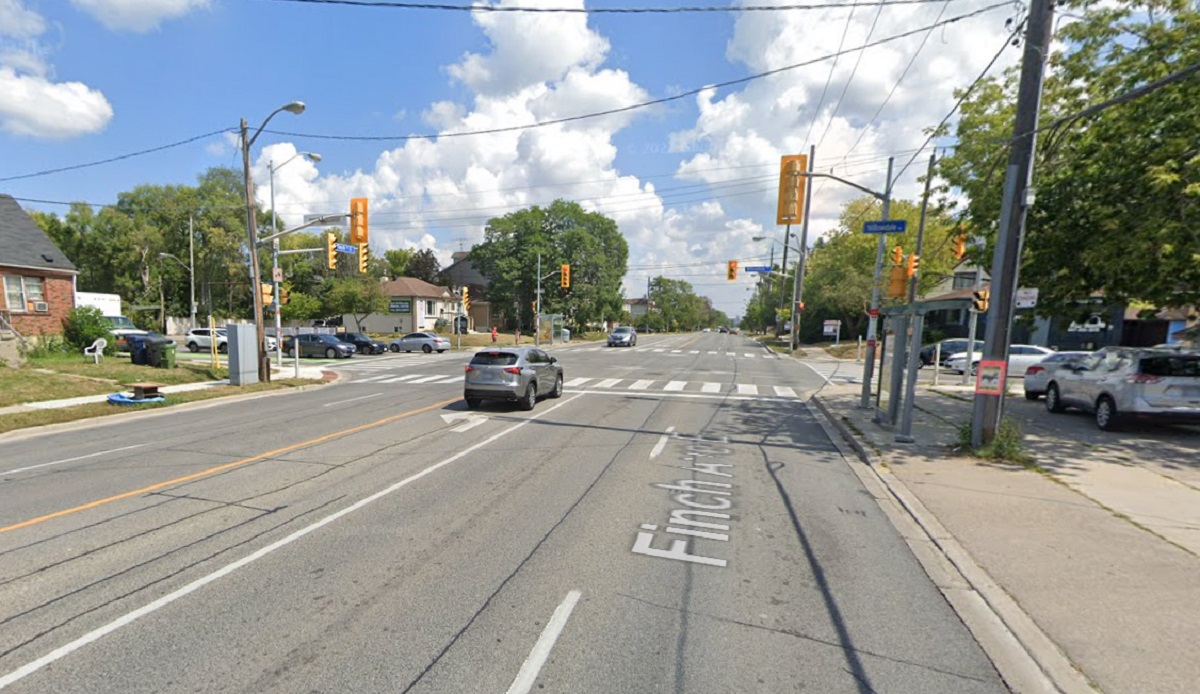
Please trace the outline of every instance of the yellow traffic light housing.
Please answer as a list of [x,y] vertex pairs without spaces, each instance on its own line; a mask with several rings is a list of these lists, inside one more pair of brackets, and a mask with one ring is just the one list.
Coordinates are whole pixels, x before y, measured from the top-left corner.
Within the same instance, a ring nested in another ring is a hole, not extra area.
[[570,273],[571,269],[569,264],[561,264],[560,281],[560,286],[564,288],[570,288],[571,277]]
[[902,264],[903,260],[903,250],[901,246],[897,245],[892,250],[892,264],[898,266]]
[[358,269],[360,273],[367,273],[369,261],[370,259],[369,246],[366,243],[358,245]]
[[364,245],[369,243],[368,232],[368,198],[355,198],[351,199],[350,214],[350,243],[358,245]]
[[463,307],[464,312],[469,311],[470,307],[469,287],[465,286],[461,290],[461,299]]
[[727,270],[727,280],[732,281],[737,279],[738,267],[738,261],[732,260],[728,261]]
[[803,209],[807,177],[800,174],[807,173],[807,155],[786,155],[781,158],[781,164],[777,208],[777,224],[781,225],[790,224],[797,224],[802,221]]
[[955,258],[960,260],[965,256],[967,239],[966,235],[957,235],[954,240],[955,248],[954,252]]
[[287,305],[290,301],[290,290],[280,285],[279,294],[279,301],[280,305]]
[[907,278],[905,268],[901,265],[897,264],[892,267],[889,281],[888,296],[894,299],[900,299],[904,298],[906,294]]
[[327,267],[331,270],[335,270],[337,266],[337,251],[336,247],[337,241],[337,235],[331,232],[326,232],[327,258]]
[[917,274],[919,267],[919,257],[916,253],[908,255],[906,271],[906,278],[909,279],[913,278]]
[[990,300],[990,291],[985,289],[974,292],[973,298],[974,302],[974,308],[976,312],[984,313],[988,311]]
[[274,288],[272,283],[261,282],[260,287],[261,299],[263,306],[268,306],[272,304],[274,299]]

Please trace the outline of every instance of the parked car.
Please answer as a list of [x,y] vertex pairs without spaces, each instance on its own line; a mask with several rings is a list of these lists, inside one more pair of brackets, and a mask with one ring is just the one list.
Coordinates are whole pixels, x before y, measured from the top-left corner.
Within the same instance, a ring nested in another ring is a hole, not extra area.
[[406,351],[411,352],[418,349],[426,353],[434,351],[441,353],[451,348],[451,344],[449,340],[433,333],[423,332],[414,332],[392,341],[389,346],[392,352]]
[[[190,331],[186,337],[185,345],[189,351],[195,353],[202,349],[211,351],[214,332],[214,328],[198,328]],[[223,353],[227,352],[227,330],[218,327],[215,331],[218,352]]]
[[[355,354],[356,350],[354,345],[341,341],[332,335],[324,334],[300,334],[299,339],[299,352],[301,357],[349,358]],[[289,335],[285,340],[283,347],[284,353],[290,357],[294,357],[296,338]]]
[[1200,353],[1174,350],[1109,347],[1097,351],[1074,366],[1056,370],[1047,386],[1045,404],[1048,412],[1059,413],[1070,407],[1093,413],[1097,426],[1103,430],[1114,430],[1128,418],[1153,419],[1167,422],[1200,423]]
[[339,333],[334,336],[344,342],[354,345],[359,354],[380,354],[385,352],[389,349],[387,343],[378,340],[374,340],[362,333]]
[[[936,354],[938,354],[938,345],[940,345],[940,366],[945,366],[948,359],[955,354],[967,351],[969,343],[968,339],[956,338],[942,340],[939,342],[924,346],[919,354],[921,367],[932,365]],[[981,346],[983,342],[977,339],[976,346]]]
[[464,385],[464,399],[468,407],[476,408],[485,400],[502,400],[518,402],[521,409],[528,411],[533,409],[538,398],[542,396],[553,398],[561,397],[563,390],[563,368],[556,358],[535,347],[494,348],[476,353],[465,368]]
[[632,327],[626,326],[621,326],[614,329],[609,335],[607,339],[607,346],[611,347],[618,346],[625,346],[629,347],[636,346],[637,340],[637,333]]
[[1041,361],[1027,368],[1023,378],[1024,392],[1027,400],[1036,400],[1045,394],[1047,385],[1055,370],[1075,365],[1081,360],[1089,356],[1092,352],[1072,351],[1053,353]]
[[[1054,353],[1054,350],[1044,347],[1033,345],[1011,345],[1009,349],[1008,374],[1024,374],[1028,367],[1037,363]],[[960,374],[969,369],[973,374],[982,356],[982,352],[976,351],[969,355],[965,352],[954,354],[944,363],[946,367]]]

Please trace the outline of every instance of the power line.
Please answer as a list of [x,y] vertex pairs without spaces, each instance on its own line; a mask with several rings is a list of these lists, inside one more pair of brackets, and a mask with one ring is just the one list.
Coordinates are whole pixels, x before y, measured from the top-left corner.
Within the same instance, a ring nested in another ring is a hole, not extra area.
[[[837,114],[848,90],[856,74],[866,50],[865,48],[859,52],[854,66],[835,105],[834,109],[826,123],[826,125],[821,137],[817,144],[817,148],[819,149],[828,133]],[[866,38],[868,42],[873,34],[882,13],[883,3],[879,2],[879,7],[870,27]]]
[[144,150],[124,154],[101,160],[12,176],[0,177],[0,182],[19,180],[86,168],[114,162],[169,149],[185,145],[223,133],[232,133],[237,131],[230,128],[226,128],[191,137],[177,142]]
[[[811,135],[820,111],[823,106],[827,91],[838,62],[836,57],[832,63],[816,109],[814,109],[810,124],[803,142],[811,143]],[[844,26],[837,50],[840,52],[842,49],[854,16],[854,10],[851,9]]]
[[[878,3],[838,2],[818,4],[763,6],[689,6],[667,7],[536,7],[522,6],[462,5],[439,3],[422,3],[385,0],[276,0],[274,1],[301,4],[345,6],[363,8],[417,10],[457,11],[475,13],[568,13],[591,14],[661,14],[729,12],[733,13],[752,12],[770,12],[800,10],[815,10],[867,6],[872,6]],[[886,0],[883,5],[911,5],[940,2],[944,0]]]
[[939,26],[944,26],[981,15],[996,9],[1010,7],[1011,3],[1006,2],[989,5],[980,9],[859,46],[794,64],[735,79],[694,88],[674,95],[612,109],[522,125],[501,127],[482,130],[427,134],[395,135],[335,135],[269,130],[262,131],[281,136],[305,139],[360,141],[393,141],[426,140],[513,132],[625,113],[690,97],[707,91],[743,84],[814,64],[842,55],[871,48],[912,36]]

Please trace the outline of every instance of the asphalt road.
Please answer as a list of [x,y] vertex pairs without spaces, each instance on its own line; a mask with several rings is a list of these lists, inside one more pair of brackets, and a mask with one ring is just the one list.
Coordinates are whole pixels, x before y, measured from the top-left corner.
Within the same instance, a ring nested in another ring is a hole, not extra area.
[[460,398],[463,355],[386,355],[351,359],[348,383],[299,393],[237,400],[42,435],[0,437],[0,689],[16,692],[731,692],[969,693],[1006,691],[994,669],[803,403],[825,379],[804,365],[769,355],[741,335],[644,336],[632,350],[571,346],[552,350],[566,368],[567,392],[527,413],[497,403],[469,413]]

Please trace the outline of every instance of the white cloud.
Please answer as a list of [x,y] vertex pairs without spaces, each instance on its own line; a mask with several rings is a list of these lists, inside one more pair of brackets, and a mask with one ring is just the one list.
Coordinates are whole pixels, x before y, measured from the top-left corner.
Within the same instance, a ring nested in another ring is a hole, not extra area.
[[46,29],[45,21],[38,13],[23,6],[21,0],[0,0],[0,36],[10,37],[20,39],[30,39],[41,35]]
[[0,66],[0,128],[19,135],[49,138],[65,138],[104,130],[113,115],[112,107],[102,93],[78,82],[52,82],[42,76],[31,74],[21,74],[9,66]]
[[92,15],[109,29],[118,31],[125,30],[137,32],[145,32],[156,28],[163,22],[181,17],[197,9],[207,8],[210,4],[210,0],[70,0],[76,7]]

